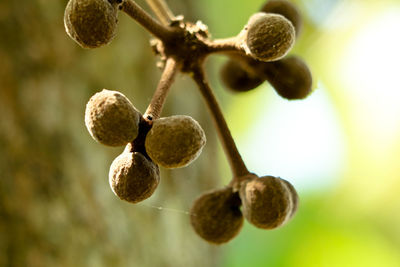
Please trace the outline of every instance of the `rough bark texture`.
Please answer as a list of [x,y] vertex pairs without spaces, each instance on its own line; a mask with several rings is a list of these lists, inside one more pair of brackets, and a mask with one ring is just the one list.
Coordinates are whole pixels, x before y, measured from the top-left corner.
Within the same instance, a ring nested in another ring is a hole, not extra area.
[[[67,1],[54,1],[25,0],[21,1],[0,1],[0,98],[0,266],[142,266],[218,266],[218,260],[221,250],[210,246],[196,235],[192,229],[187,214],[168,210],[188,211],[193,200],[204,191],[222,184],[214,156],[218,147],[208,115],[199,101],[193,83],[182,81],[175,85],[162,114],[186,114],[195,118],[208,134],[208,144],[194,165],[183,169],[169,171],[161,170],[162,180],[154,195],[142,203],[130,204],[118,199],[110,189],[107,176],[110,164],[123,148],[108,148],[94,142],[85,128],[83,117],[87,100],[95,93],[105,87],[121,90],[135,105],[143,113],[162,73],[155,68],[155,59],[148,44],[148,34],[129,18],[120,13],[119,36],[111,45],[90,51],[82,49],[66,35],[62,18]],[[174,92],[185,89],[189,93],[179,96]],[[151,205],[164,207],[159,210]],[[181,6],[186,1],[178,1]]]

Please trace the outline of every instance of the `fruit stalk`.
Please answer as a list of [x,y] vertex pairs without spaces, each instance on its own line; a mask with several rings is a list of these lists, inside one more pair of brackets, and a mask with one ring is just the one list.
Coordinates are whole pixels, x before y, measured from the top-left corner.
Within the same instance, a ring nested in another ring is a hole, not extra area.
[[169,25],[171,21],[172,21],[176,18],[175,17],[167,4],[164,0],[146,0],[147,3],[157,17],[161,22],[161,23],[165,25]]
[[159,118],[168,93],[171,86],[174,81],[178,68],[178,63],[175,59],[170,57],[167,60],[165,67],[158,85],[156,89],[144,115],[143,116],[145,120],[150,121],[155,120]]
[[240,37],[242,36],[234,36],[234,37],[215,39],[211,41],[207,42],[207,44],[209,48],[210,53],[222,53],[239,52],[239,53],[244,51],[240,46]]
[[215,125],[225,153],[227,157],[234,177],[243,176],[249,174],[249,172],[239,152],[223,115],[220,107],[217,101],[215,96],[210,87],[203,71],[202,67],[198,67],[193,70],[193,78],[199,88],[202,95],[205,100],[214,120]]
[[145,28],[152,34],[156,37],[162,40],[168,40],[172,38],[173,32],[167,27],[161,24],[150,16],[150,15],[132,0],[125,0],[121,5],[121,9]]

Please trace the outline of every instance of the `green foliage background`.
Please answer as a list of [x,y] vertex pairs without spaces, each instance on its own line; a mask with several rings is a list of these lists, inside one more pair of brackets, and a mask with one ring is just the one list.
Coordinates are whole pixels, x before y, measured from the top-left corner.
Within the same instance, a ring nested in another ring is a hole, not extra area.
[[[400,266],[400,224],[399,171],[398,167],[400,131],[398,126],[389,150],[373,150],[369,136],[352,120],[357,99],[348,95],[338,73],[339,58],[347,40],[372,16],[387,9],[399,10],[399,3],[395,1],[297,1],[305,17],[305,27],[294,52],[302,56],[313,70],[316,90],[324,90],[336,110],[346,145],[346,158],[339,177],[327,187],[300,188],[301,206],[294,220],[286,226],[273,231],[263,231],[246,224],[240,235],[227,245],[213,246],[204,242],[192,231],[187,213],[193,200],[203,192],[228,183],[230,175],[207,110],[194,85],[187,76],[179,75],[171,91],[163,115],[187,114],[199,121],[207,134],[207,144],[201,156],[189,167],[172,171],[162,170],[162,181],[154,196],[140,204],[132,205],[118,200],[108,187],[108,166],[123,149],[104,147],[94,142],[86,131],[83,119],[85,105],[90,96],[103,88],[119,90],[129,97],[136,107],[144,112],[161,73],[155,66],[156,60],[149,46],[149,34],[124,14],[120,14],[118,35],[109,46],[92,50],[83,50],[64,33],[63,12],[67,1],[25,0],[18,1],[2,0],[0,5],[0,266],[255,266]],[[218,68],[224,59],[218,55],[207,62],[207,70],[241,151],[245,145],[244,138],[255,124],[260,124],[266,106],[277,99],[268,85],[242,96],[231,94],[225,90],[218,79]],[[174,11],[193,21],[199,19],[206,23],[214,37],[226,37],[237,34],[250,15],[262,5],[262,0],[242,1],[177,1],[168,1]],[[339,5],[350,10],[351,24],[334,28],[324,27],[326,20]],[[253,151],[263,158],[265,151]],[[145,1],[141,0],[139,4],[146,8]]]

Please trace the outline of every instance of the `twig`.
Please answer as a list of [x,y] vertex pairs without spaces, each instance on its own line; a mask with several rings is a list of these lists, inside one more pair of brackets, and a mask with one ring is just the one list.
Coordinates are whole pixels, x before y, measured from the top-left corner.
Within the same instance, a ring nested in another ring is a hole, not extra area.
[[175,17],[167,4],[164,0],[146,0],[147,3],[150,7],[159,20],[165,25],[170,25],[170,22],[174,20],[176,18]]
[[234,37],[211,40],[206,40],[206,45],[208,46],[209,52],[210,53],[227,52],[231,52],[242,51],[237,36]]
[[245,44],[247,30],[242,30],[237,36],[212,40],[204,40],[204,41],[208,48],[208,54],[217,53],[223,53],[228,54],[235,53],[243,55],[247,55],[248,54],[247,47]]
[[158,85],[154,93],[150,103],[144,115],[143,116],[145,120],[150,121],[154,120],[159,118],[165,101],[170,88],[173,82],[177,72],[178,68],[178,63],[175,59],[170,57],[167,60],[165,67]]
[[132,0],[125,0],[121,5],[121,9],[145,28],[152,34],[156,37],[162,40],[169,40],[173,38],[173,31],[167,27],[161,24],[150,16],[150,15]]
[[228,127],[223,115],[220,107],[216,99],[214,94],[211,89],[206,78],[203,70],[201,65],[193,70],[193,79],[197,84],[206,102],[214,120],[215,125],[226,155],[228,159],[234,178],[242,176],[249,174],[249,172],[243,161],[243,160],[238,150]]

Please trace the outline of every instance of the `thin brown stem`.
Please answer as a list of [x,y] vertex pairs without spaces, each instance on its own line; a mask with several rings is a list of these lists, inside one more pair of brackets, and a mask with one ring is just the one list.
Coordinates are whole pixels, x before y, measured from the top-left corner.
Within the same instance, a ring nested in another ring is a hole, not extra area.
[[170,25],[170,22],[174,20],[176,18],[175,17],[167,4],[164,0],[146,0],[147,3],[150,7],[159,20],[165,25]]
[[238,42],[236,35],[235,37],[226,38],[220,39],[210,40],[206,43],[209,48],[211,51],[209,52],[229,52],[236,51],[240,50],[240,46]]
[[159,118],[169,90],[173,82],[177,72],[178,68],[178,62],[173,58],[168,58],[163,72],[161,78],[159,82],[156,90],[154,93],[150,103],[144,115],[143,116],[147,121],[151,121]]
[[246,167],[233,139],[220,107],[213,92],[212,91],[206,78],[203,69],[199,66],[193,70],[193,79],[197,84],[199,88],[201,93],[204,98],[211,113],[220,139],[226,155],[228,159],[233,175],[233,179],[249,174],[247,167]]
[[162,40],[169,40],[173,38],[173,31],[167,27],[161,24],[150,16],[150,15],[132,0],[124,0],[121,5],[121,9],[145,28],[152,34],[156,37]]
[[227,53],[225,54],[235,53],[243,55],[247,54],[246,50],[246,46],[244,41],[245,39],[245,32],[242,31],[239,35],[233,37],[211,40],[206,40],[203,42],[207,45],[209,54],[216,53]]

